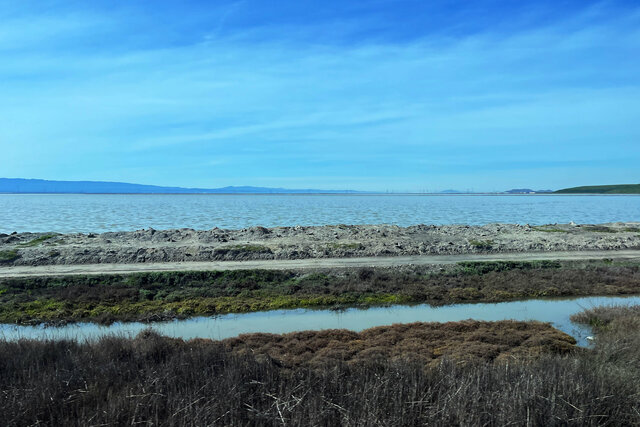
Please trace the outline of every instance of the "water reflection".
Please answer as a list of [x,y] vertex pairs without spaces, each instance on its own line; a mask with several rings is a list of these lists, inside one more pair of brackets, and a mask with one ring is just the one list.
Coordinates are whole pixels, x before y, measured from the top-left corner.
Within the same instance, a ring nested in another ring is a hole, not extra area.
[[376,326],[420,321],[425,322],[443,322],[469,319],[495,321],[508,319],[519,320],[535,320],[552,323],[555,327],[575,337],[579,345],[587,346],[586,337],[591,334],[590,328],[570,322],[570,316],[584,309],[600,305],[621,304],[640,304],[640,296],[627,297],[591,297],[557,300],[533,300],[488,304],[462,304],[439,307],[432,307],[427,305],[377,307],[366,309],[353,308],[340,311],[330,310],[282,310],[243,314],[232,314],[213,317],[204,317],[147,324],[138,322],[120,323],[104,326],[88,323],[73,324],[59,327],[0,325],[0,336],[12,340],[20,338],[91,339],[108,334],[118,334],[126,336],[133,336],[143,329],[149,327],[164,335],[188,339],[198,337],[203,338],[222,339],[252,332],[285,333],[294,331],[342,328],[358,331]]

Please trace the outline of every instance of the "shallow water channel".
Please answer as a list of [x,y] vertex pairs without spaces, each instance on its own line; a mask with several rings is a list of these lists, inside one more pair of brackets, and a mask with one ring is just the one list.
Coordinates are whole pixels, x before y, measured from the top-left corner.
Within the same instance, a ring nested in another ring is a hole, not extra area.
[[148,323],[134,322],[117,322],[107,326],[90,323],[76,323],[58,327],[0,324],[0,337],[10,340],[22,338],[91,339],[110,334],[134,336],[143,329],[150,327],[162,335],[187,339],[199,337],[203,338],[222,339],[253,332],[284,333],[303,330],[346,329],[358,331],[377,326],[397,323],[458,321],[468,319],[494,321],[509,319],[525,321],[532,320],[551,322],[553,326],[575,337],[579,345],[585,346],[589,343],[585,338],[591,334],[590,328],[570,322],[570,316],[584,309],[601,305],[630,304],[640,304],[640,296],[626,297],[585,297],[581,298],[532,300],[497,303],[460,304],[438,307],[427,305],[401,305],[363,309],[353,308],[338,311],[327,309],[320,310],[300,309],[224,315],[212,317],[197,317],[188,319]]

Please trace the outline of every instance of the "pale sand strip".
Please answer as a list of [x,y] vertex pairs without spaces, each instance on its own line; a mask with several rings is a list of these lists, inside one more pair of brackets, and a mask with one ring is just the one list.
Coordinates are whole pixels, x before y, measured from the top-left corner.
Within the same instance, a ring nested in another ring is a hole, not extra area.
[[178,262],[122,264],[88,264],[0,267],[0,278],[32,276],[47,276],[105,274],[124,274],[142,272],[183,271],[237,270],[254,269],[287,270],[337,268],[380,267],[390,267],[408,265],[427,265],[450,264],[466,261],[521,261],[544,260],[584,260],[610,258],[640,261],[640,250],[609,250],[603,251],[530,252],[493,254],[470,254],[454,255],[374,257],[346,258],[326,258],[283,260],[218,261],[204,262]]

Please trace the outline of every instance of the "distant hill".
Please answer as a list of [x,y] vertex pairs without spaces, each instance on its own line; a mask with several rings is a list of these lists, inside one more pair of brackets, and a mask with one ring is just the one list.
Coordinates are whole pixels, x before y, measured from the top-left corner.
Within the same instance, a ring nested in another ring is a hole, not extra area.
[[584,186],[568,188],[555,191],[555,193],[564,194],[640,194],[640,184],[623,184],[619,185],[612,185],[590,186]]
[[547,193],[551,193],[554,191],[550,190],[536,190],[528,189],[524,188],[526,189],[513,189],[506,191],[505,192],[505,193],[510,194],[530,194]]
[[68,193],[91,194],[280,194],[352,194],[361,192],[349,190],[292,189],[245,186],[232,186],[212,189],[194,188],[170,187],[114,182],[90,181],[55,181],[35,179],[22,179],[0,178],[0,193]]

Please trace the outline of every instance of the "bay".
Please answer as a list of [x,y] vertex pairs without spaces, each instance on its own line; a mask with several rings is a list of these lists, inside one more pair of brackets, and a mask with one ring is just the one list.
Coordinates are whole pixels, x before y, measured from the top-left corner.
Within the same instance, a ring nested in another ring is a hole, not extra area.
[[459,224],[480,225],[499,222],[537,225],[555,223],[601,223],[621,221],[640,221],[640,196],[636,195],[399,195],[395,194],[357,195],[120,195],[50,194],[0,194],[0,232],[59,232],[64,233],[87,232],[128,231],[151,227],[157,229],[192,228],[197,229],[225,228],[238,229],[259,225],[267,227],[304,225],[350,224],[395,224],[401,226],[420,224]]

